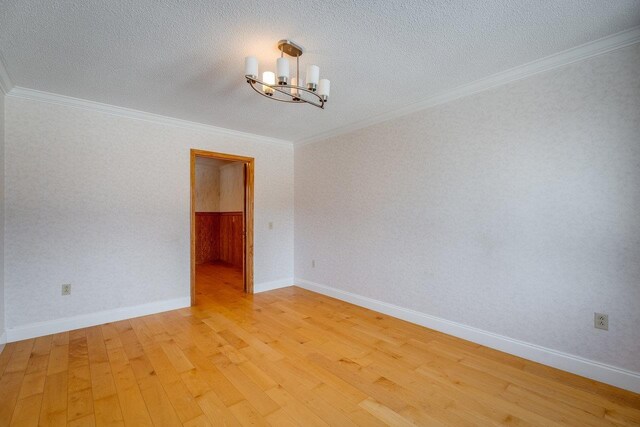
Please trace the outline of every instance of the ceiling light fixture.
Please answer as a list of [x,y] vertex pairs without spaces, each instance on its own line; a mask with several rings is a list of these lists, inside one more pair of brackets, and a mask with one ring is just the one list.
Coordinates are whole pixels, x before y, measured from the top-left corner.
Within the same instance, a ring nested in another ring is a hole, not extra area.
[[[330,91],[330,81],[326,79],[319,79],[319,67],[315,65],[308,65],[306,69],[306,85],[300,80],[299,71],[299,58],[303,53],[303,48],[290,40],[280,40],[277,45],[281,53],[281,57],[276,60],[276,73],[265,71],[262,76],[262,80],[258,80],[258,59],[252,55],[245,58],[245,77],[248,84],[259,94],[273,100],[291,103],[303,103],[310,104],[323,109],[328,100]],[[283,56],[286,55],[296,58],[296,68],[295,77],[290,78],[289,60]]]

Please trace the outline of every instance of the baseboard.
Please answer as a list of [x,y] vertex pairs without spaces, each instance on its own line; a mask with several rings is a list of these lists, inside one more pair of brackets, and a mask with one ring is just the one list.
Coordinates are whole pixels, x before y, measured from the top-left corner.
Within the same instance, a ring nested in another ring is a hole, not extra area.
[[634,392],[640,393],[640,373],[627,370],[544,347],[511,338],[427,314],[316,283],[302,279],[295,279],[296,286],[383,313],[413,323],[495,349],[546,365]]
[[0,335],[0,351],[1,353],[2,349],[7,342],[7,335],[6,330],[2,330],[2,332]]
[[254,284],[254,293],[258,293],[268,291],[285,287],[292,286],[294,282],[293,278],[286,278],[273,281]]
[[75,316],[47,321],[28,324],[12,328],[7,328],[6,333],[7,342],[12,342],[87,327],[137,317],[143,316],[190,306],[190,298],[188,297],[174,299],[154,302],[141,305],[120,308]]

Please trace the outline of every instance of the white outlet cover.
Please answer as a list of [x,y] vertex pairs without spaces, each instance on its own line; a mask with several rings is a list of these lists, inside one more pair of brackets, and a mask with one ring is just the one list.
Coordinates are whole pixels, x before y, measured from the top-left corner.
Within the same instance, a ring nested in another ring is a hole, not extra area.
[[594,326],[595,328],[604,330],[608,330],[608,315],[603,313],[594,313]]

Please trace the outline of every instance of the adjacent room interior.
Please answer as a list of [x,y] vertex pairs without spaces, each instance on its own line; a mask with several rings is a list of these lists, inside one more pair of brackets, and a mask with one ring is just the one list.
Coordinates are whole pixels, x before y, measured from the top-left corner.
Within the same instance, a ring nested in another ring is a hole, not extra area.
[[640,4],[639,0],[332,2],[280,0],[84,2],[9,0],[0,2],[0,426],[250,426],[488,426],[503,425],[640,426]]
[[216,292],[231,291],[240,293],[244,291],[243,269],[244,261],[244,163],[231,161],[220,160],[210,157],[196,157],[195,166],[195,223],[196,305],[199,298],[215,297]]

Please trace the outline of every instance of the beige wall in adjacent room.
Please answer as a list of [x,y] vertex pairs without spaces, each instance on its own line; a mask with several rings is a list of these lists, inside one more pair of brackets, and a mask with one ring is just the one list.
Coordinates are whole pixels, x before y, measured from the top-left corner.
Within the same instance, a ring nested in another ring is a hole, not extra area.
[[195,208],[196,212],[218,212],[220,207],[220,163],[214,159],[209,159],[197,158],[195,168],[195,178],[196,182],[195,193]]
[[219,208],[221,212],[239,212],[244,210],[244,164],[239,162],[233,162],[222,166],[220,169],[220,200]]
[[240,212],[244,210],[244,164],[240,162],[227,161],[210,158],[198,157],[196,160],[196,171],[195,175],[196,181],[195,197],[196,201],[196,212]]

